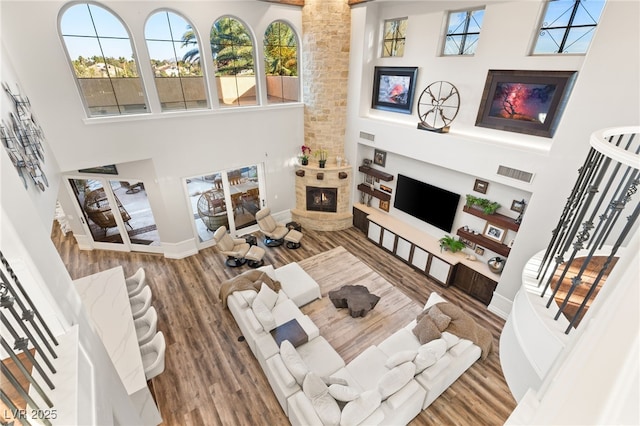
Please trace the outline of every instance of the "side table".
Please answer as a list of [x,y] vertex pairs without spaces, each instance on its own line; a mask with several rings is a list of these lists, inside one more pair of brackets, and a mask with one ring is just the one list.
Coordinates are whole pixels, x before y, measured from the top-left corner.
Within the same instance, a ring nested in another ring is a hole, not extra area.
[[253,246],[257,245],[257,239],[254,235],[250,234],[246,234],[239,237],[245,239],[247,243],[251,246]]
[[302,228],[301,224],[297,223],[299,222],[291,221],[293,222],[289,222],[285,225],[287,229],[292,230],[292,229],[297,231],[300,232],[301,232]]

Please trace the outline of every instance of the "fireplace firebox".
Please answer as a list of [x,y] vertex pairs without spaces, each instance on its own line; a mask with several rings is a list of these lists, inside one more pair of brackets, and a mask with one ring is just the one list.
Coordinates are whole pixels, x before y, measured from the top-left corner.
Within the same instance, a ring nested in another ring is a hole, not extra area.
[[306,205],[307,211],[332,212],[337,212],[337,188],[326,188],[307,186],[306,189]]

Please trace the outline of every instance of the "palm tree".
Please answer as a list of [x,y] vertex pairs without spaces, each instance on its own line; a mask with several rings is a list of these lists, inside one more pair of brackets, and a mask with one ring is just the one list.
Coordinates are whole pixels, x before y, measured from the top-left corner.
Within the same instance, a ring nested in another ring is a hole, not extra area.
[[287,24],[280,22],[274,22],[266,30],[264,39],[266,72],[270,75],[297,76],[298,71],[297,60],[297,42],[292,28]]

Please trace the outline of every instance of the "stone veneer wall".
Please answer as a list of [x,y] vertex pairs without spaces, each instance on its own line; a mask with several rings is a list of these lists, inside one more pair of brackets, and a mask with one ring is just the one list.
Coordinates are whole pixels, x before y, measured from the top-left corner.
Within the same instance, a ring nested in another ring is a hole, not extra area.
[[305,102],[304,119],[305,144],[314,150],[322,147],[328,150],[328,164],[335,163],[336,156],[344,156],[344,143],[347,112],[346,108],[350,42],[350,8],[346,0],[306,0],[302,12],[302,40],[303,60],[302,64],[303,84],[303,98]]

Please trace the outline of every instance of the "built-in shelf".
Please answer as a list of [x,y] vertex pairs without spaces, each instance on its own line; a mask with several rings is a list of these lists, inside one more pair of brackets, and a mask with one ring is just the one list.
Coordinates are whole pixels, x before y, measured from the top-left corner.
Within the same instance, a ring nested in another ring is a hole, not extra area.
[[387,182],[392,181],[394,177],[393,175],[367,166],[362,165],[364,166],[359,166],[359,171],[366,174]]
[[508,257],[510,251],[510,247],[497,241],[491,239],[482,235],[472,233],[461,228],[457,230],[457,235],[467,240],[475,243],[494,252],[503,256]]
[[520,226],[514,219],[499,213],[490,214],[485,214],[482,210],[471,207],[464,206],[463,211],[467,213],[481,218],[492,224],[498,225],[503,227],[517,232]]
[[384,201],[390,201],[391,197],[391,195],[387,193],[374,188],[372,188],[368,185],[364,183],[360,183],[357,188],[358,190]]

